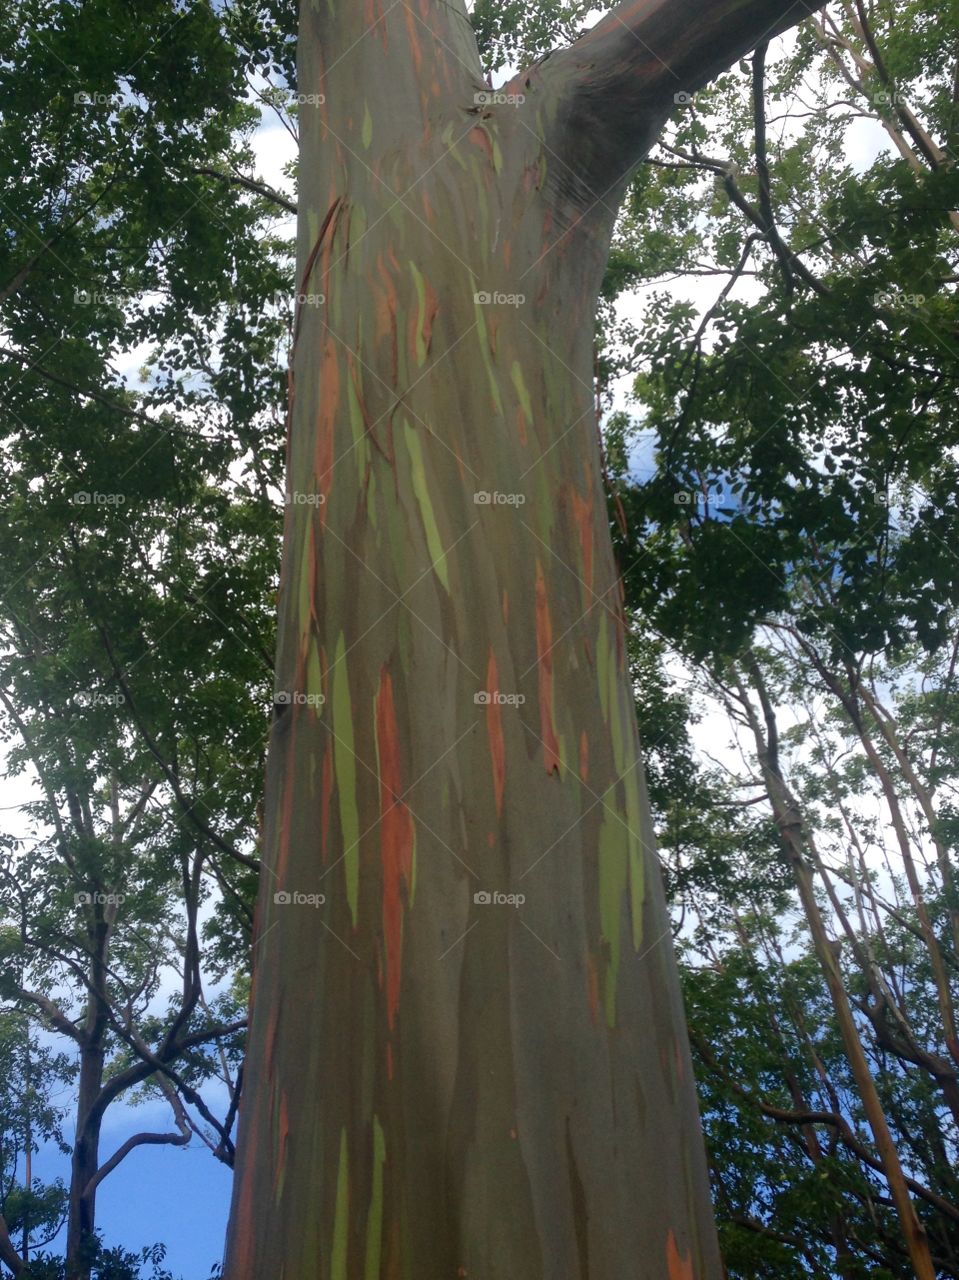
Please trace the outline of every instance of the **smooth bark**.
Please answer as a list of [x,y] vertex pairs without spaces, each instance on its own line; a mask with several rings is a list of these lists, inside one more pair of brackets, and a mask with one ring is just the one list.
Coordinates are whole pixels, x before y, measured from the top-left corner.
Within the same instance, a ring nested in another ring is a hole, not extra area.
[[[720,1279],[721,1272],[677,975],[645,793],[602,480],[592,379],[594,314],[619,197],[675,101],[806,7],[767,0],[626,4],[568,50],[541,61],[490,101],[463,3],[304,4],[300,32],[301,141],[298,274],[275,716],[269,760],[250,1040],[225,1271],[228,1280],[395,1280],[400,1277],[548,1280]],[[483,900],[495,892],[525,899],[510,905]]]

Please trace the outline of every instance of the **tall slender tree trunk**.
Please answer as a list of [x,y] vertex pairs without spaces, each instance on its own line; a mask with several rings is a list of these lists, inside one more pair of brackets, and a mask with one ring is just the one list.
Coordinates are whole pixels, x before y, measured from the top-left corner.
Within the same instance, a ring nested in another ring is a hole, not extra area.
[[95,1043],[80,1048],[76,1132],[71,1162],[70,1193],[68,1212],[66,1250],[66,1268],[68,1280],[87,1280],[91,1269],[83,1261],[84,1246],[93,1236],[95,1229],[95,1195],[86,1196],[82,1193],[99,1168],[99,1149],[101,1118],[94,1108],[100,1094],[105,1060],[100,1037],[95,1037]]
[[95,1184],[86,1192],[99,1167],[99,1153],[103,1114],[103,1080],[106,1057],[105,1039],[109,1018],[109,1005],[107,988],[108,958],[114,908],[107,908],[110,918],[97,918],[89,932],[91,950],[87,1009],[77,1039],[79,1064],[75,1135],[72,1155],[65,1255],[67,1280],[89,1280],[91,1268],[86,1261],[86,1247],[94,1236],[96,1224],[96,1201]]
[[301,123],[299,264],[275,722],[270,757],[251,1034],[225,1273],[229,1280],[455,1280],[623,1280],[639,1276],[719,1280],[721,1273],[672,946],[646,802],[600,468],[591,374],[594,309],[627,172],[654,139],[675,100],[804,9],[778,0],[658,0],[622,5],[589,35],[515,80],[490,102],[463,0],[317,2],[302,7],[299,60]]
[[[33,1110],[34,1104],[30,1028],[28,1023],[26,1027],[24,1051],[24,1170],[23,1184],[29,1198],[33,1188]],[[25,1264],[29,1262],[31,1222],[29,1210],[24,1215],[22,1231],[21,1256]]]
[[928,1233],[915,1208],[899,1156],[867,1058],[816,895],[811,866],[806,857],[806,836],[801,808],[788,787],[780,767],[776,716],[757,660],[749,653],[744,664],[760,701],[763,719],[761,723],[744,684],[738,684],[739,701],[751,729],[767,794],[784,849],[795,878],[796,886],[830,998],[843,1046],[875,1144],[916,1280],[936,1280],[936,1270],[931,1257]]

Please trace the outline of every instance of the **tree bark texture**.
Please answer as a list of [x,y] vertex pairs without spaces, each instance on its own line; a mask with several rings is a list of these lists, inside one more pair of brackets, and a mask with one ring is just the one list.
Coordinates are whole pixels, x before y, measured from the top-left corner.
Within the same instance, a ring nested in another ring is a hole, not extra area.
[[628,178],[675,104],[753,44],[809,11],[777,0],[624,3],[575,45],[542,61],[490,98],[462,0],[307,0],[301,11],[299,259],[275,719],[270,754],[250,1040],[225,1275],[230,1280],[627,1280],[720,1280],[721,1272],[677,975],[645,792],[603,486],[592,380],[594,313],[616,212]]

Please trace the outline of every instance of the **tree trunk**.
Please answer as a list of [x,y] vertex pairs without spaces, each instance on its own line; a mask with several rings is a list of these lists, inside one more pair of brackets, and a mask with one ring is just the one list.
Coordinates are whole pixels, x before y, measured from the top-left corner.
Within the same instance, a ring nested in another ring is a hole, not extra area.
[[68,1280],[87,1280],[91,1270],[83,1261],[83,1248],[93,1235],[95,1228],[95,1195],[86,1196],[82,1193],[99,1167],[99,1144],[102,1119],[95,1105],[100,1095],[104,1063],[102,1038],[98,1036],[94,1045],[80,1048],[76,1132],[72,1154],[66,1248],[66,1272]]
[[79,1062],[75,1136],[72,1154],[65,1257],[66,1263],[66,1280],[89,1280],[91,1268],[85,1259],[86,1247],[94,1235],[96,1222],[96,1188],[86,1191],[99,1167],[99,1148],[103,1117],[103,1079],[106,1056],[105,1040],[109,1017],[107,982],[109,946],[115,909],[107,906],[102,916],[98,907],[93,909],[95,916],[89,935],[91,949],[87,1009],[77,1037]]
[[743,683],[738,685],[740,703],[752,733],[764,783],[785,854],[794,875],[796,886],[829,994],[843,1046],[875,1144],[905,1244],[917,1280],[937,1280],[926,1228],[918,1216],[875,1081],[868,1063],[843,980],[816,896],[813,874],[806,856],[806,834],[801,810],[780,769],[776,717],[755,655],[748,654],[744,664],[761,703],[765,732]]
[[515,80],[489,102],[463,0],[304,5],[300,20],[299,306],[295,328],[276,714],[270,753],[251,1032],[225,1273],[229,1280],[354,1280],[720,1278],[721,1271],[671,939],[647,808],[600,467],[591,375],[594,313],[614,218],[629,170],[655,137],[674,102],[801,9],[782,0],[663,0],[623,5],[583,39]]

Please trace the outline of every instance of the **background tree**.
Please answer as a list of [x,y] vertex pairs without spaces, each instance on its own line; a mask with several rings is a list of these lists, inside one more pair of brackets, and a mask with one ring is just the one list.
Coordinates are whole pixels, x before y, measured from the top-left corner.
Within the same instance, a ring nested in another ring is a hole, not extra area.
[[[692,105],[640,178],[614,256],[614,285],[662,276],[726,276],[715,304],[702,310],[659,295],[621,336],[645,368],[636,388],[656,451],[656,473],[641,484],[629,472],[629,420],[617,419],[611,456],[619,465],[624,521],[616,526],[630,604],[707,691],[715,712],[729,715],[739,755],[722,755],[707,837],[675,804],[660,824],[685,918],[686,982],[725,1258],[733,1274],[917,1274],[909,1237],[928,1235],[937,1275],[955,1271],[955,947],[950,755],[955,638],[955,433],[950,390],[955,373],[955,195],[952,163],[954,26],[935,27],[924,7],[839,6],[806,25],[787,55],[770,68],[763,50]],[[730,858],[729,814],[759,814],[765,882]],[[846,147],[866,120],[867,159],[856,168],[846,162]],[[656,218],[655,256],[649,251],[648,216]]]
[[[0,157],[6,176],[0,272],[3,504],[0,684],[8,776],[29,776],[37,788],[4,855],[0,905],[5,926],[2,977],[3,1008],[63,1038],[78,1067],[65,1265],[70,1279],[114,1264],[94,1236],[96,1187],[136,1147],[203,1138],[229,1163],[239,1082],[239,1038],[255,870],[256,809],[268,717],[282,417],[290,271],[286,245],[274,230],[282,199],[251,173],[250,136],[260,113],[244,99],[256,60],[232,19],[205,4],[125,6],[103,3],[24,3],[1,18],[5,68],[0,86]],[[139,1133],[102,1155],[98,1141],[107,1107],[153,1088],[173,1109],[171,1131]],[[137,363],[144,364],[136,393],[128,385]],[[15,1252],[4,1260],[16,1272],[26,1259]],[[220,1079],[216,1104],[202,1087]]]

